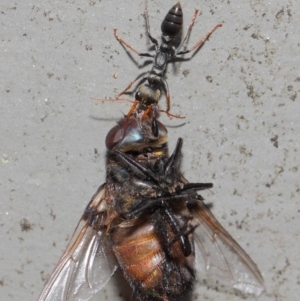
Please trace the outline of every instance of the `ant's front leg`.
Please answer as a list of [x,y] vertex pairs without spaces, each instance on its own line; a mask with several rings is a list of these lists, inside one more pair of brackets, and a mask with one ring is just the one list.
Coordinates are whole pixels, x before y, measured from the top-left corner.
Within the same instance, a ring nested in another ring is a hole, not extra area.
[[138,101],[134,101],[134,102],[129,112],[127,113],[126,118],[128,118],[132,115],[136,108],[139,102]]
[[140,75],[130,82],[126,88],[119,93],[116,97],[116,99],[119,99],[120,96],[124,94],[131,88],[133,84],[141,78],[142,78],[141,81],[142,82],[146,80],[146,75],[150,72],[148,71],[141,73]]

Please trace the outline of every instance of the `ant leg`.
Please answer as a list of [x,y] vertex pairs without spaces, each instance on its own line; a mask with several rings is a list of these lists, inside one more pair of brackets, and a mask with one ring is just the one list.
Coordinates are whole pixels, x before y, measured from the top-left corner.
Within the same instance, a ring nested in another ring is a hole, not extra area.
[[144,112],[141,119],[143,122],[145,120],[149,113],[152,109],[152,107],[150,106],[148,107],[147,108]]
[[108,101],[120,101],[133,103],[136,102],[129,99],[120,98],[116,99],[112,98],[105,97],[107,98],[98,98],[90,97],[92,100],[97,101],[99,102],[100,100],[103,104],[103,102]]
[[149,18],[147,5],[145,11],[144,15],[146,24],[147,35],[148,37],[155,46],[158,47],[158,41],[154,38],[152,36],[150,32],[150,27]]
[[129,83],[129,85],[116,96],[116,99],[119,99],[120,96],[124,94],[131,88],[134,83],[142,77],[143,77],[142,81],[146,80],[146,76],[144,76],[150,72],[148,71],[141,73],[139,76]]
[[139,52],[131,46],[131,45],[121,38],[119,36],[117,33],[117,29],[113,29],[115,38],[116,38],[119,43],[120,43],[125,47],[126,47],[135,53],[140,56],[148,57],[152,57],[154,56],[148,53],[141,53]]
[[139,102],[138,101],[134,101],[133,105],[132,105],[130,110],[126,116],[126,118],[129,118],[132,114],[136,108],[136,107]]
[[195,9],[195,11],[189,26],[188,31],[184,38],[180,44],[176,51],[175,56],[177,55],[179,51],[187,40],[189,39],[192,29],[194,25],[194,23],[198,15],[199,10]]
[[139,52],[136,50],[125,41],[121,38],[119,37],[117,33],[117,29],[113,29],[115,38],[123,45],[132,51],[139,55]]
[[163,112],[167,114],[170,119],[174,117],[177,118],[182,119],[186,118],[178,115],[174,115],[170,113],[169,113],[171,105],[171,97],[169,91],[168,85],[166,80],[162,78],[161,80],[163,84],[165,91],[167,103],[167,109],[165,110],[160,110],[160,112]]
[[184,51],[178,52],[177,55],[180,55],[188,53],[196,49],[201,47],[209,38],[214,31],[220,27],[222,27],[222,25],[221,23],[216,25],[206,34],[206,36],[200,39],[191,49]]
[[185,117],[183,116],[172,114],[164,110],[159,110],[160,112],[165,113],[166,113],[169,118],[172,119],[172,118],[185,119]]
[[167,81],[165,79],[161,78],[161,80],[163,84],[165,91],[167,102],[167,106],[166,111],[167,115],[169,111],[170,111],[171,99],[168,86]]
[[168,113],[170,111],[170,107],[171,99],[169,91],[167,91],[166,94],[167,104],[167,108],[166,112]]

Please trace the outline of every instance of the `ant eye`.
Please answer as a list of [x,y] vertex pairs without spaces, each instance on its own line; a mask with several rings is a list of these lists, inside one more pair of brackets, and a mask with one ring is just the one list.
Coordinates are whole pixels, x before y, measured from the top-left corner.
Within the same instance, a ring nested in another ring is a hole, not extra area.
[[137,101],[141,101],[141,93],[140,92],[136,92],[135,97],[135,98]]

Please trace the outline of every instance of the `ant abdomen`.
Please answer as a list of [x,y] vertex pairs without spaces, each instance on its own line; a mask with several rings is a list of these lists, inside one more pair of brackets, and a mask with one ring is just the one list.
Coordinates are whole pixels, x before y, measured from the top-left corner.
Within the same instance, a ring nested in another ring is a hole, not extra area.
[[169,11],[165,17],[161,25],[161,30],[163,34],[164,35],[170,37],[175,37],[180,33],[182,29],[183,19],[183,15],[181,6],[179,2],[173,6]]

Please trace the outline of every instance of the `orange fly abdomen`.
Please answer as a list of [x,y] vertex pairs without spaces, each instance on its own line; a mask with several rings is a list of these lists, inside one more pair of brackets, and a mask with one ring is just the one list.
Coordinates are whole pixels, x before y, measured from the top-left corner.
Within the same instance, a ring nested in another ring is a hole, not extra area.
[[154,228],[150,221],[144,221],[143,224],[139,224],[138,227],[134,226],[129,228],[123,228],[119,227],[113,232],[112,236],[114,252],[125,275],[130,280],[136,282],[140,282],[145,289],[153,288],[158,284],[163,276],[161,268],[162,263],[165,261],[165,255],[162,249],[159,237],[155,232]]

